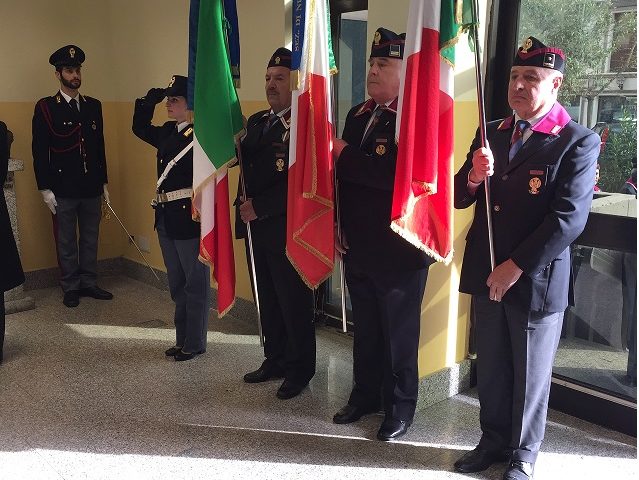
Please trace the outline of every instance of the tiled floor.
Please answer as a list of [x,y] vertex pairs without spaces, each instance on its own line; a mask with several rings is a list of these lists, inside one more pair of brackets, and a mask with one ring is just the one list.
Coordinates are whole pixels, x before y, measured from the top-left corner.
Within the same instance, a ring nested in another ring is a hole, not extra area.
[[[452,463],[463,451],[473,447],[478,438],[478,403],[473,393],[459,395],[419,412],[409,433],[401,442],[385,443],[374,440],[381,418],[374,415],[352,425],[341,426],[331,423],[332,414],[345,403],[351,382],[350,339],[327,329],[318,330],[318,372],[307,391],[295,399],[280,402],[274,395],[279,382],[254,385],[243,384],[241,375],[261,364],[262,354],[253,326],[230,316],[210,322],[208,353],[192,361],[177,363],[164,357],[163,350],[173,344],[172,309],[167,293],[127,278],[111,277],[101,282],[116,295],[111,303],[84,298],[76,310],[63,307],[59,288],[28,292],[36,299],[37,309],[8,316],[5,362],[0,368],[0,480],[9,479],[318,479],[429,479],[462,478],[500,479],[503,466],[496,466],[481,474],[463,476],[452,471]],[[636,439],[551,411],[544,448],[537,464],[536,479],[634,479],[637,469]]]

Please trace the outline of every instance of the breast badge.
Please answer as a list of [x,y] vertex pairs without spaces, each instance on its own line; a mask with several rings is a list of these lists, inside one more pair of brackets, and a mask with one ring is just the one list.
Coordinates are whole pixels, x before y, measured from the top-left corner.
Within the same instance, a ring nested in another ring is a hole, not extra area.
[[385,154],[386,152],[386,148],[385,146],[380,144],[376,148],[376,153],[381,156]]
[[529,188],[529,193],[533,195],[535,195],[539,194],[539,190],[542,185],[542,183],[539,177],[534,177],[530,179],[529,184],[530,190]]
[[278,158],[276,162],[276,170],[280,172],[281,172],[284,170],[285,164],[284,159],[280,158]]

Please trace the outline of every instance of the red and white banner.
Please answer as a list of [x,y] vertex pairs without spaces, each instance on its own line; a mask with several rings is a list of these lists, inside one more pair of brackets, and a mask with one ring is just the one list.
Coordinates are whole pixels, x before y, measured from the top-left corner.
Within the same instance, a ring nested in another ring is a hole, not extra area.
[[304,32],[299,73],[299,88],[293,91],[292,104],[289,155],[286,252],[289,259],[305,283],[311,288],[315,288],[332,274],[334,263],[334,223],[333,170],[331,154],[331,141],[333,133],[330,76],[329,40],[327,0],[298,2],[304,9],[303,24]]
[[391,219],[391,228],[405,239],[438,261],[448,264],[453,256],[453,185],[452,181],[453,161],[453,71],[451,57],[443,54],[443,50],[455,42],[458,29],[454,28],[454,0],[412,0],[410,6],[398,105],[396,132],[398,145],[398,152]]

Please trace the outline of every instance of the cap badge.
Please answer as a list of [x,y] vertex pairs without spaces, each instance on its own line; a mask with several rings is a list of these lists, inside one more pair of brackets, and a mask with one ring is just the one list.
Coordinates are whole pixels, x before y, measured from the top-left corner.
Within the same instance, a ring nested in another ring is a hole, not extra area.
[[174,75],[171,79],[171,80],[167,88],[171,88],[174,85],[175,81],[175,77]]
[[278,56],[277,56],[274,61],[275,61],[275,64],[278,65],[280,64],[281,60],[282,59]]
[[555,54],[553,53],[546,53],[544,56],[543,65],[544,67],[553,68],[554,68],[555,64]]
[[374,35],[374,43],[377,47],[380,43],[381,39],[381,35],[379,31],[376,31]]
[[72,59],[75,57],[76,50],[74,49],[76,48],[71,47],[69,50],[69,54]]
[[276,162],[276,167],[277,171],[282,172],[284,169],[285,163],[283,159],[282,158],[278,158]]
[[533,195],[535,195],[539,194],[539,188],[540,188],[542,184],[541,180],[537,177],[534,177],[530,179],[529,184],[530,190],[529,188],[529,193]]
[[529,49],[533,46],[533,42],[532,42],[531,38],[527,38],[524,42],[521,48],[522,48],[522,53],[527,53]]

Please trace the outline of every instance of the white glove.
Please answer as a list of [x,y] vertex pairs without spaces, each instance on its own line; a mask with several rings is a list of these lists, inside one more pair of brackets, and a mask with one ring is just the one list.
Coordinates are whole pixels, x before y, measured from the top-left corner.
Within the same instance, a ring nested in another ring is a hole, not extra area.
[[104,201],[108,204],[110,204],[110,200],[109,193],[107,188],[107,184],[104,184],[103,187],[103,195]]
[[41,193],[43,197],[45,203],[52,213],[52,214],[56,214],[56,210],[57,202],[54,194],[51,190],[47,189],[45,190],[41,190]]

